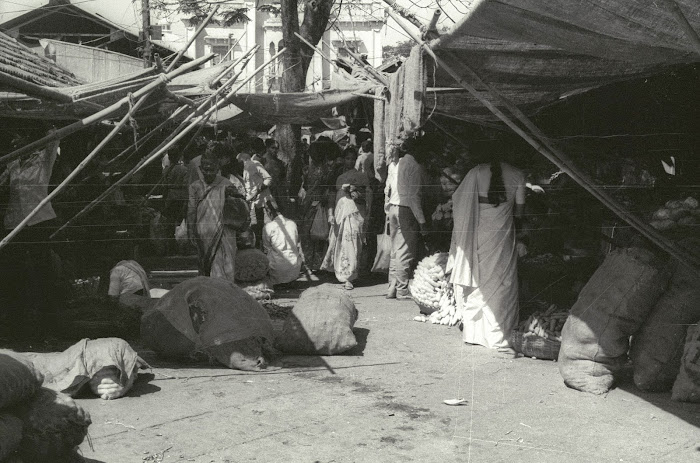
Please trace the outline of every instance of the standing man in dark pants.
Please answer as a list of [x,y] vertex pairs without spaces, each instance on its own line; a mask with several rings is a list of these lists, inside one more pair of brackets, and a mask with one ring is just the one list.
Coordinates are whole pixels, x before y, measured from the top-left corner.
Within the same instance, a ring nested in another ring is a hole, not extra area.
[[408,287],[409,280],[416,266],[421,235],[425,235],[427,231],[426,222],[422,207],[422,191],[424,183],[425,171],[418,161],[423,157],[422,147],[413,140],[404,143],[400,150],[400,158],[389,165],[387,181],[385,189],[385,210],[389,219],[389,224],[392,246],[389,273],[389,286],[386,298],[391,299],[395,298],[400,300],[411,299]]

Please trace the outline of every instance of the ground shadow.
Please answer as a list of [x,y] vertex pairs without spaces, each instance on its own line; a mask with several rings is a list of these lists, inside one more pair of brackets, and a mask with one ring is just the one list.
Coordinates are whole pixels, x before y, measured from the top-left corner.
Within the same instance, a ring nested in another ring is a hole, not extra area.
[[635,386],[631,375],[625,375],[617,380],[616,387],[635,396],[680,419],[700,429],[700,404],[672,401],[670,392],[653,393],[642,391]]
[[137,378],[131,390],[129,391],[128,396],[133,397],[139,397],[153,393],[161,391],[161,388],[151,383],[155,378],[155,374],[151,373],[139,373]]
[[351,349],[341,354],[341,355],[354,356],[363,356],[363,353],[367,345],[367,341],[370,331],[369,329],[365,328],[354,327],[353,332],[357,341],[357,345]]

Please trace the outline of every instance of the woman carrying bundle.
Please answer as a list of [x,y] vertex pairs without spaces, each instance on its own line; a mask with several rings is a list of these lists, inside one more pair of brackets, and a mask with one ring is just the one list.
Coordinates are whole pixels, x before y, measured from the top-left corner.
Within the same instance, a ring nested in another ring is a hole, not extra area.
[[481,164],[471,169],[453,195],[453,215],[454,223],[447,271],[451,270],[450,281],[454,286],[457,303],[463,314],[463,338],[465,342],[511,352],[508,339],[518,320],[518,296],[517,257],[514,224],[514,216],[521,218],[525,200],[525,177],[521,171],[498,160],[494,160],[489,164]]
[[227,195],[234,196],[241,196],[230,181],[218,174],[219,170],[219,151],[225,149],[218,144],[210,147],[202,157],[201,164],[202,178],[195,181],[189,186],[189,199],[187,216],[188,236],[198,250],[199,275],[223,278],[234,282],[234,266],[236,250],[236,231],[224,223],[224,208]]
[[357,151],[351,147],[344,150],[345,172],[338,177],[336,182],[337,198],[331,222],[332,225],[329,238],[329,247],[321,268],[325,270],[334,272],[339,282],[344,283],[345,289],[349,290],[353,289],[352,281],[358,278],[360,263],[360,257],[364,240],[364,227],[366,211],[366,196],[368,185],[367,176],[354,168],[357,157]]

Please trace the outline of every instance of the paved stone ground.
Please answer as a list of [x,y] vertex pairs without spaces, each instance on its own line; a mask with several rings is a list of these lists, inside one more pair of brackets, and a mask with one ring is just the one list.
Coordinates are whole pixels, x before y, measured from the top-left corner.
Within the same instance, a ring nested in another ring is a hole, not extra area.
[[[93,417],[90,433],[93,452],[86,441],[81,447],[84,456],[95,462],[111,463],[192,461],[197,462],[563,462],[700,462],[700,406],[670,402],[670,394],[642,394],[628,381],[604,396],[593,396],[565,388],[555,362],[521,358],[512,359],[486,349],[462,344],[458,329],[411,321],[418,312],[413,302],[384,300],[382,284],[356,288],[351,293],[361,314],[355,328],[361,344],[346,355],[330,357],[285,356],[279,363],[282,368],[261,373],[249,373],[206,365],[180,366],[163,362],[144,349],[138,349],[154,367],[151,374],[142,374],[130,396],[112,402],[89,397],[78,401]],[[442,402],[451,398],[466,398],[467,405],[451,407]],[[294,291],[289,291],[276,303],[293,304]]]

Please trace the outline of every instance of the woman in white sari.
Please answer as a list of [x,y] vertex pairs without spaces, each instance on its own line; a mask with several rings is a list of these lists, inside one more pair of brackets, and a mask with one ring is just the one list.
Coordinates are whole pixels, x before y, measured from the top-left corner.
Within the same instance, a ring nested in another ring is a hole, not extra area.
[[525,199],[525,182],[523,172],[509,165],[494,160],[491,164],[480,164],[470,171],[453,195],[453,213],[454,223],[448,267],[451,271],[450,281],[454,286],[457,303],[463,314],[463,338],[466,343],[476,344],[505,351],[511,351],[508,338],[518,321],[518,297],[517,258],[514,222],[514,216],[522,216]]
[[329,247],[321,267],[322,270],[333,271],[338,281],[344,284],[345,289],[350,290],[354,288],[352,282],[359,277],[360,258],[364,241],[364,226],[367,208],[366,200],[368,185],[367,176],[354,168],[357,156],[355,148],[347,148],[344,154],[345,172],[338,177],[336,183],[337,191],[335,209],[329,237]]

